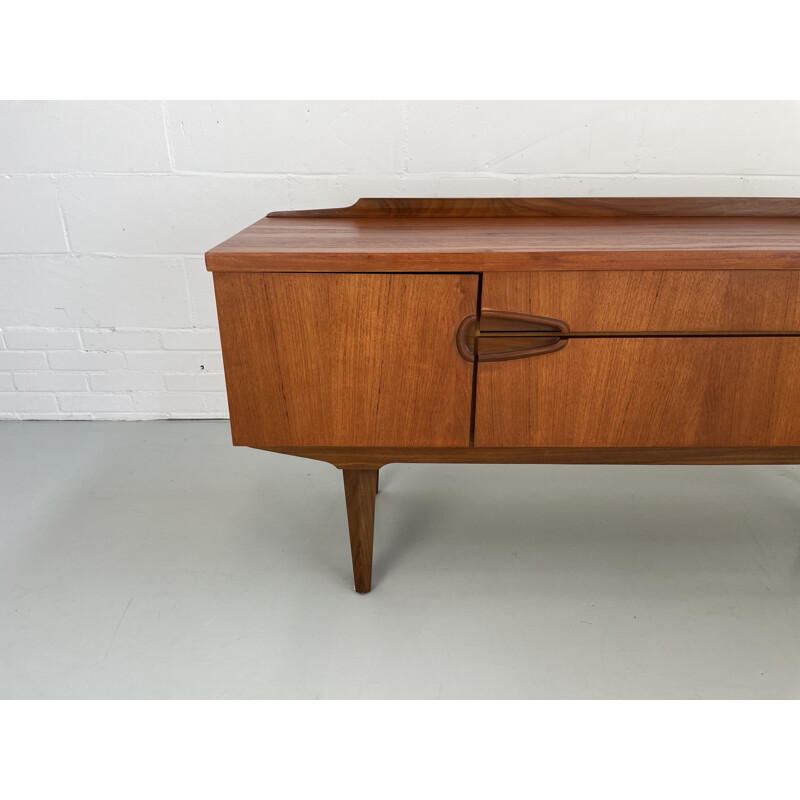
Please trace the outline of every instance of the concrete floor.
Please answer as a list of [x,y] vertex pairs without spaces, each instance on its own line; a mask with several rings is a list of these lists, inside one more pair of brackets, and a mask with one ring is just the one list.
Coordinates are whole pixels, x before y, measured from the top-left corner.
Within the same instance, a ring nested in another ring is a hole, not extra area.
[[390,465],[382,471],[376,525],[374,591],[365,597],[353,593],[341,475],[330,465],[231,446],[227,422],[0,422],[0,698],[800,698],[800,467],[630,467]]

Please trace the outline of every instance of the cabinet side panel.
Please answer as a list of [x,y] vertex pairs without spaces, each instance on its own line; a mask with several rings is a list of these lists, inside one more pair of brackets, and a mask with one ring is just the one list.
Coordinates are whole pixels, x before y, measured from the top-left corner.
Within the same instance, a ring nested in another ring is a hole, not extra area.
[[460,321],[476,309],[478,280],[476,275],[268,273],[217,273],[215,283],[234,444],[261,446],[467,446],[469,442],[473,366],[459,357],[454,339]]

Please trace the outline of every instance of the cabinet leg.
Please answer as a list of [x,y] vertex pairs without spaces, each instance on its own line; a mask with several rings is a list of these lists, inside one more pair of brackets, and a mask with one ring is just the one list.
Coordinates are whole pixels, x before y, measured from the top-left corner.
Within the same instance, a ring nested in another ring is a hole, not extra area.
[[354,577],[355,590],[359,593],[368,593],[371,588],[375,498],[377,490],[378,470],[373,469],[361,470],[343,469],[343,475]]

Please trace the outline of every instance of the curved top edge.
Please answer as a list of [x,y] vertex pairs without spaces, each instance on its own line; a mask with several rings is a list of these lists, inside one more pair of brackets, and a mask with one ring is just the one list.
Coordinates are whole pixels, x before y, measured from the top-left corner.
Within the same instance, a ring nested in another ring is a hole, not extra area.
[[800,217],[800,198],[690,197],[580,198],[362,198],[348,207],[322,209],[272,212],[267,217],[299,218],[454,217],[641,217],[657,216],[690,217]]

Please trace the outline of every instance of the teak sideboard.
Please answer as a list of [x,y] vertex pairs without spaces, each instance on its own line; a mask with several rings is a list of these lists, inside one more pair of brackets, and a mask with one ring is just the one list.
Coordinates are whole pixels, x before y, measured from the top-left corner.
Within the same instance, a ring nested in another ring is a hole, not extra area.
[[800,463],[800,199],[766,198],[363,199],[349,208],[273,213],[206,253],[206,264],[213,273],[234,444],[328,461],[343,470],[356,591],[370,591],[375,501],[380,467],[391,462],[704,464]]

